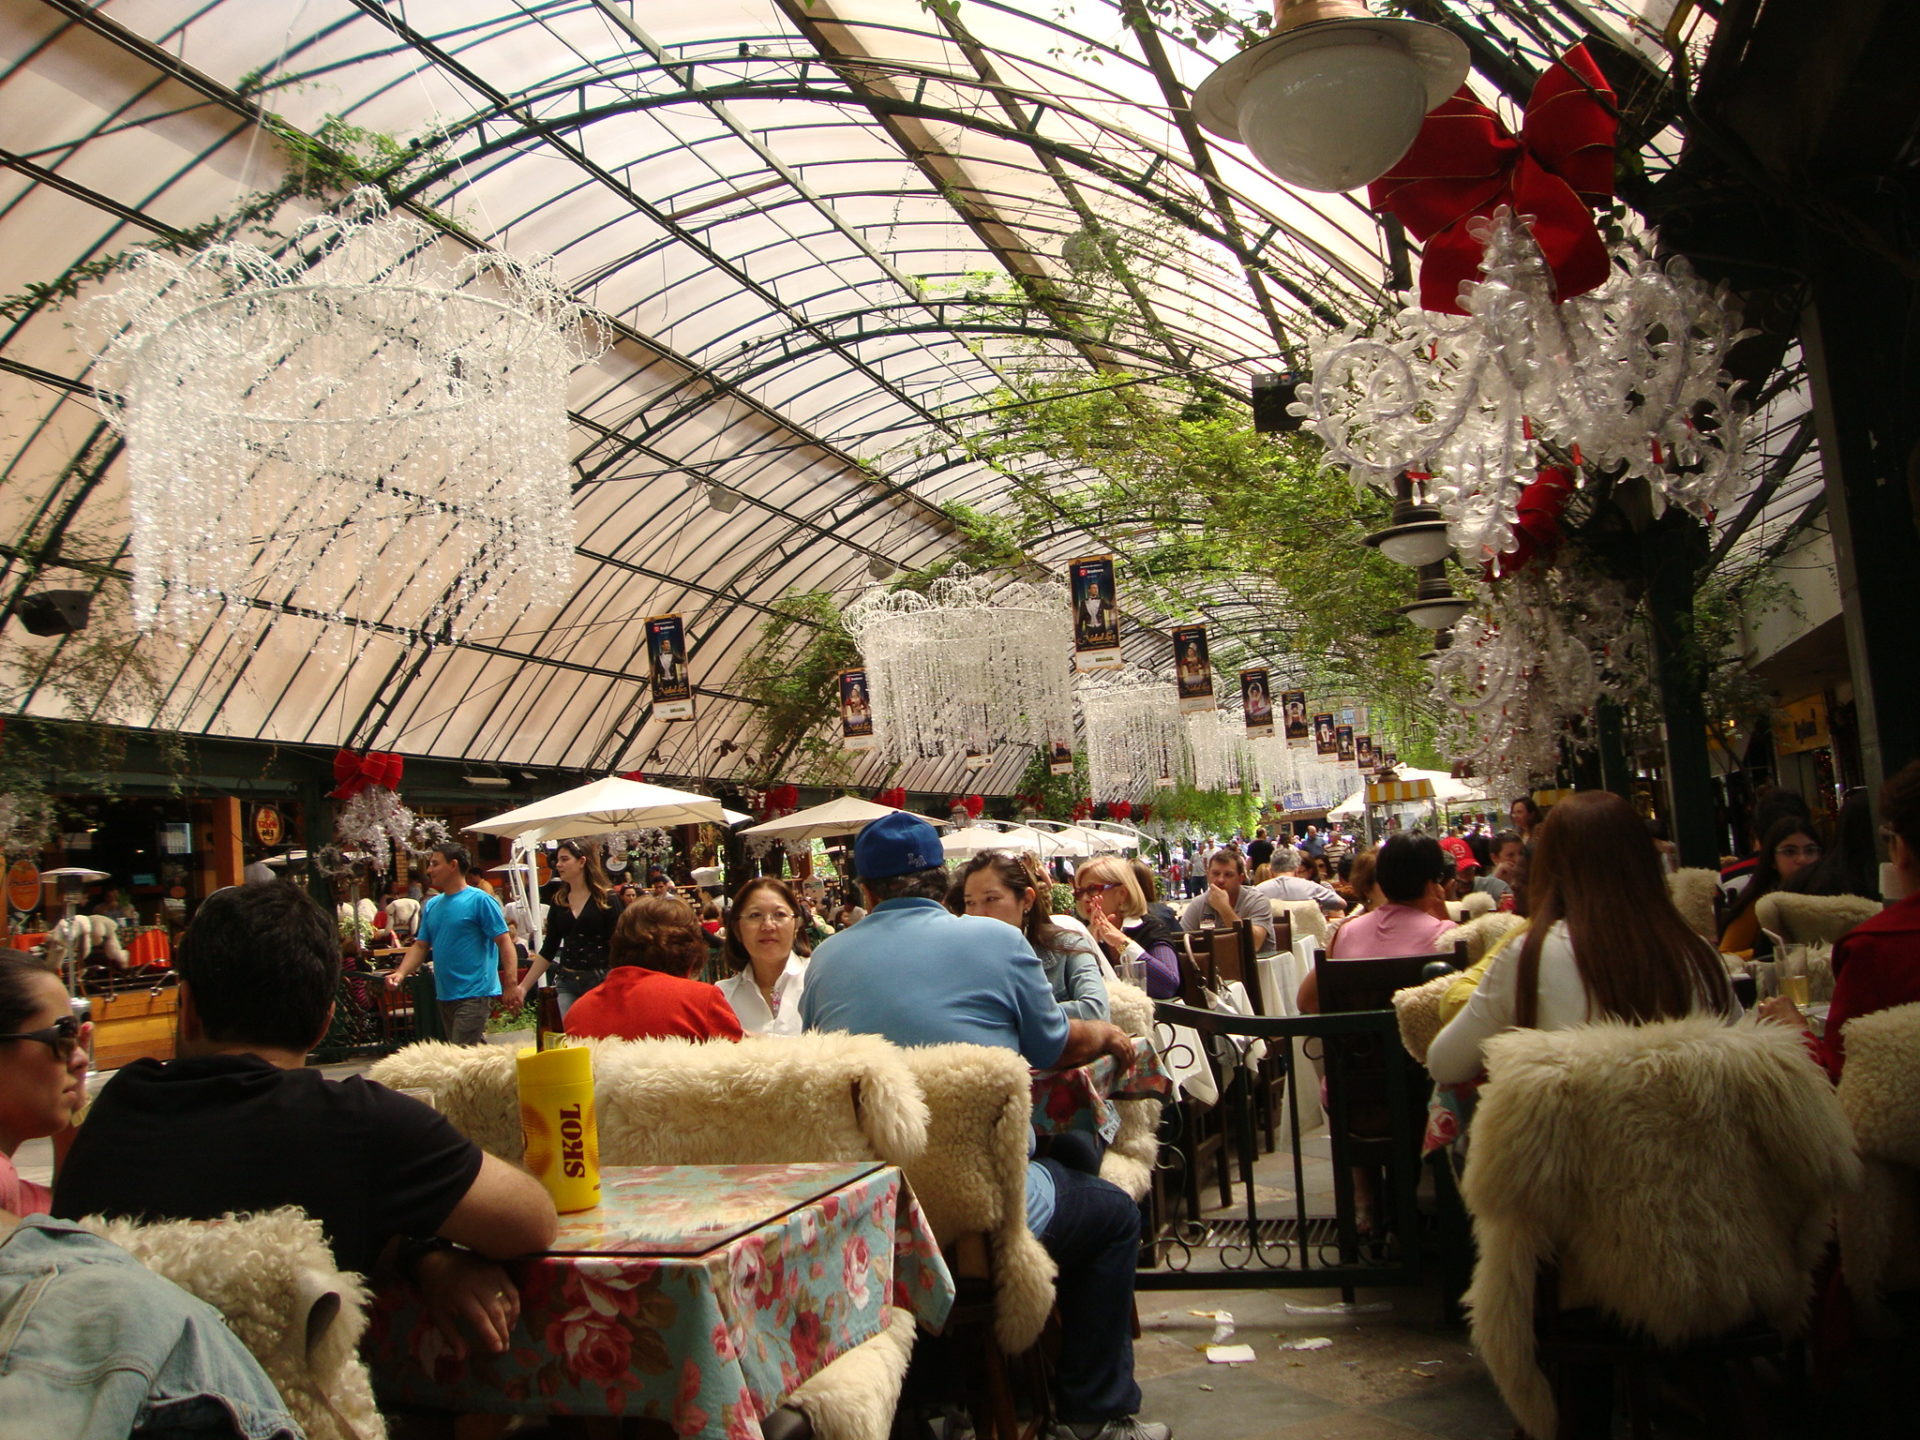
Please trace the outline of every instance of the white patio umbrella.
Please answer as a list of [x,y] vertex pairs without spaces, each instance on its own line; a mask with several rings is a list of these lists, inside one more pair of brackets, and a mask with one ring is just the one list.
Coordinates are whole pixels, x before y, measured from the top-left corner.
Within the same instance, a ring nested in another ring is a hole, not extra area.
[[591,836],[647,827],[664,827],[694,823],[727,824],[720,802],[711,797],[618,777],[606,777],[465,827],[474,832],[512,837],[529,843]]
[[[777,837],[786,840],[802,840],[843,835],[856,832],[873,821],[896,812],[894,808],[851,796],[842,796],[818,805],[749,827],[739,832],[743,836]],[[938,828],[945,828],[947,823],[922,816]]]
[[943,852],[947,860],[965,859],[977,854],[992,851],[1039,854],[1041,849],[1038,833],[1020,826],[1024,834],[997,830],[987,826],[975,825],[953,831],[941,837]]

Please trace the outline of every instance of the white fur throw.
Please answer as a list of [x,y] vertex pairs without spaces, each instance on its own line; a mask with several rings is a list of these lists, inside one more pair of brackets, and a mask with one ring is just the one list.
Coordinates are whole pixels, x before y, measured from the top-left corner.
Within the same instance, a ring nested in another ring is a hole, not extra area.
[[64,965],[70,960],[77,964],[84,964],[96,949],[103,950],[115,968],[125,968],[130,961],[119,941],[117,923],[107,915],[75,915],[61,919],[46,933],[45,948],[48,961],[55,965]]
[[902,1051],[925,1093],[929,1114],[927,1149],[919,1161],[906,1165],[907,1177],[943,1250],[970,1234],[986,1237],[995,1303],[995,1329],[1006,1352],[1020,1354],[1037,1341],[1053,1303],[1055,1266],[1025,1222],[1025,1176],[1031,1128],[1031,1078],[1023,1058],[1012,1050],[951,1043]]
[[1467,1299],[1475,1341],[1516,1420],[1534,1437],[1556,1433],[1555,1405],[1534,1357],[1534,1287],[1542,1264],[1558,1264],[1563,1306],[1593,1306],[1665,1346],[1714,1335],[1761,1317],[1791,1336],[1802,1327],[1814,1270],[1840,1194],[1858,1183],[1859,1167],[1839,1101],[1793,1029],[1692,1017],[1638,1027],[1609,1022],[1550,1032],[1518,1029],[1486,1044],[1489,1081],[1481,1093],[1462,1190],[1473,1217],[1479,1257]]
[[1718,871],[1704,868],[1684,868],[1667,874],[1667,885],[1670,897],[1690,928],[1710,942],[1717,944],[1720,936],[1715,906],[1720,884]]
[[1755,916],[1761,928],[1772,931],[1790,943],[1833,942],[1861,923],[1879,913],[1882,907],[1878,901],[1851,895],[1812,895],[1773,891],[1759,898],[1755,905]]
[[366,1325],[366,1290],[357,1276],[338,1271],[319,1224],[292,1207],[260,1214],[212,1221],[174,1221],[145,1224],[89,1216],[82,1225],[125,1250],[147,1267],[215,1308],[265,1371],[310,1440],[379,1440],[387,1433],[356,1345]]
[[[675,1039],[591,1041],[601,1160],[608,1164],[721,1164],[878,1158],[899,1165],[917,1157],[927,1142],[927,1112],[917,1083],[897,1049],[878,1037],[812,1033],[796,1037],[751,1037],[736,1044]],[[423,1041],[377,1063],[368,1076],[388,1086],[431,1088],[442,1113],[480,1146],[517,1164],[523,1157],[514,1050],[505,1046],[463,1047]]]
[[1493,896],[1483,891],[1472,891],[1457,902],[1449,902],[1447,909],[1457,924],[1464,924],[1494,911],[1496,902]]
[[819,1440],[888,1440],[916,1335],[916,1318],[910,1309],[894,1308],[883,1331],[829,1363],[790,1394],[785,1402],[806,1414]]
[[1457,942],[1465,941],[1467,945],[1467,962],[1469,966],[1476,964],[1488,954],[1498,949],[1512,933],[1525,923],[1524,918],[1509,912],[1488,911],[1456,926],[1441,935],[1435,948],[1443,952],[1452,950]]
[[[1159,1152],[1158,1130],[1163,1106],[1156,1098],[1113,1101],[1119,1120],[1119,1129],[1102,1158],[1100,1176],[1124,1190],[1137,1201],[1146,1196]],[[1116,980],[1107,981],[1111,1021],[1139,1041],[1151,1037],[1154,1003],[1141,988]]]
[[1846,1061],[1837,1095],[1857,1138],[1866,1171],[1862,1189],[1842,1203],[1839,1228],[1844,1274],[1870,1325],[1884,1320],[1880,1295],[1920,1285],[1920,1002],[1858,1016],[1845,1027]]
[[1288,900],[1272,902],[1272,907],[1277,914],[1283,910],[1288,915],[1291,933],[1295,943],[1304,936],[1312,936],[1324,950],[1328,936],[1328,927],[1325,914],[1317,902],[1310,900]]
[[1404,1048],[1420,1064],[1425,1065],[1429,1047],[1442,1026],[1440,1015],[1441,1001],[1459,975],[1449,974],[1395,992],[1391,998]]

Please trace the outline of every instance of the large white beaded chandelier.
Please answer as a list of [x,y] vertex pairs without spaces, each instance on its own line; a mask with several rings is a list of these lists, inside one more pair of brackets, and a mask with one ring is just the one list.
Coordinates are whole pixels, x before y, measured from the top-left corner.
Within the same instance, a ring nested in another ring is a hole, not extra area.
[[877,743],[897,760],[961,757],[970,748],[986,754],[1006,744],[1039,745],[1072,734],[1071,611],[1065,587],[1055,582],[1016,581],[959,564],[920,593],[874,586],[848,609],[842,620],[862,653]]
[[335,625],[377,625],[405,640],[457,638],[490,609],[569,582],[573,553],[565,394],[570,372],[602,349],[601,332],[541,264],[484,251],[447,258],[445,238],[415,220],[391,214],[377,190],[360,188],[333,213],[303,222],[279,255],[242,243],[214,245],[184,258],[144,251],[118,289],[94,301],[93,319],[107,328],[97,376],[106,415],[129,444],[135,623],[180,634],[220,613],[232,622],[253,608],[314,614]]
[[1222,708],[1186,715],[1190,753],[1192,757],[1192,780],[1196,789],[1225,791],[1251,787],[1255,778],[1247,744],[1243,717],[1240,713]]
[[1149,796],[1163,778],[1176,782],[1192,778],[1193,766],[1189,728],[1179,710],[1176,688],[1170,677],[1139,670],[1088,676],[1079,687],[1093,800],[1134,802]]
[[1449,539],[1465,560],[1475,564],[1511,550],[1519,493],[1538,474],[1542,441],[1574,459],[1648,480],[1658,498],[1705,517],[1741,484],[1747,430],[1723,366],[1727,350],[1743,333],[1725,287],[1709,288],[1679,257],[1661,263],[1652,257],[1653,238],[1612,246],[1612,275],[1598,290],[1557,302],[1552,274],[1531,234],[1504,207],[1472,233],[1486,244],[1482,281],[1461,287],[1465,318],[1409,307],[1369,335],[1352,326],[1313,342],[1312,375],[1292,407],[1326,443],[1328,462],[1349,468],[1353,480],[1387,489],[1403,470],[1426,475],[1425,490],[1449,522]]

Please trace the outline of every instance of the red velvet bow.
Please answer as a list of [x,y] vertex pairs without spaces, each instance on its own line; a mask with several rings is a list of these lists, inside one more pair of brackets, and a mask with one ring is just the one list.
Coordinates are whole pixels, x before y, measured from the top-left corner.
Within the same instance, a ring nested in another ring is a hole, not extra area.
[[1108,819],[1116,821],[1126,821],[1132,816],[1133,808],[1131,802],[1119,801],[1121,802],[1109,802],[1106,808]]
[[1148,804],[1140,806],[1134,817],[1136,823],[1143,826],[1149,822],[1154,808]]
[[799,796],[796,785],[783,784],[772,787],[765,792],[762,819],[770,819],[792,813],[797,806]]
[[971,819],[978,819],[984,808],[984,798],[981,794],[964,796],[956,795],[950,797],[948,803],[949,812],[955,809],[964,810]]
[[625,772],[620,772],[618,778],[640,783],[644,783],[646,779],[645,773],[640,770],[632,770]]
[[1094,812],[1094,803],[1090,797],[1084,797],[1076,801],[1071,813],[1071,818],[1075,821],[1091,817]]
[[875,797],[876,803],[898,809],[904,808],[906,800],[906,791],[904,786],[896,786],[891,788],[879,791]]
[[402,755],[370,751],[361,756],[347,749],[339,749],[334,756],[333,771],[336,784],[328,798],[345,801],[371,785],[396,790],[401,782],[404,763]]
[[1482,576],[1489,580],[1503,579],[1518,573],[1537,556],[1551,554],[1563,539],[1559,520],[1576,486],[1573,471],[1560,467],[1542,467],[1535,480],[1524,488],[1517,502],[1517,516],[1512,547],[1484,567]]
[[1464,86],[1426,118],[1412,147],[1399,163],[1368,187],[1369,204],[1374,211],[1395,214],[1424,246],[1420,279],[1420,306],[1439,313],[1460,314],[1459,288],[1478,277],[1484,245],[1468,233],[1469,223],[1504,204],[1525,219],[1552,272],[1559,301],[1596,289],[1607,278],[1609,261],[1591,209],[1612,197],[1616,116],[1611,88],[1583,46],[1576,45],[1540,76],[1526,107],[1519,139]]

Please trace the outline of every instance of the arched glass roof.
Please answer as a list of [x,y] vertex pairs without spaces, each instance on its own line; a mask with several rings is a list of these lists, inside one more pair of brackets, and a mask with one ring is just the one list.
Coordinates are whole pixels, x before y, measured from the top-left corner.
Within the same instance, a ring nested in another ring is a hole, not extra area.
[[[577,562],[571,588],[456,643],[406,649],[394,635],[363,634],[348,665],[315,643],[320,622],[285,613],[153,652],[160,690],[131,723],[282,742],[713,779],[744,773],[738,666],[783,595],[817,588],[850,598],[877,568],[922,566],[956,549],[952,507],[1004,510],[1005,479],[952,444],[1011,375],[1131,375],[1245,395],[1252,373],[1286,367],[1308,335],[1390,306],[1385,238],[1360,197],[1295,193],[1190,122],[1184,97],[1233,47],[1228,33],[1193,36],[1205,6],[1082,0],[1036,14],[991,0],[927,7],[907,0],[62,0],[20,0],[0,11],[0,289],[16,298],[0,321],[0,544],[11,594],[35,584],[50,541],[96,566],[125,567],[128,512],[118,442],[101,421],[68,305],[31,291],[131,246],[206,224],[283,179],[293,149],[319,139],[388,169],[392,194],[449,224],[446,244],[552,255],[558,278],[613,323],[613,345],[570,382]],[[1452,24],[1475,48],[1475,87],[1503,105],[1556,50],[1595,31],[1616,40],[1625,123],[1649,176],[1672,164],[1682,138],[1669,112],[1672,65],[1703,47],[1712,22],[1674,0],[1436,0],[1403,9]],[[661,722],[648,705],[642,618],[683,612],[701,719]],[[1198,596],[1218,624],[1257,623],[1266,591],[1253,576]],[[1052,571],[1112,540],[1062,526],[1029,552]],[[961,772],[924,764],[891,777],[919,790],[960,786]],[[1126,643],[1138,659],[1164,656],[1165,640],[1145,615]],[[1007,790],[1026,757],[1011,755],[968,786]],[[70,715],[71,698],[48,689],[28,697],[29,713]]]

